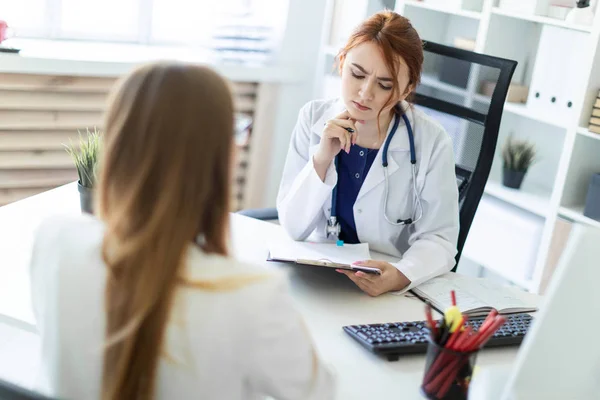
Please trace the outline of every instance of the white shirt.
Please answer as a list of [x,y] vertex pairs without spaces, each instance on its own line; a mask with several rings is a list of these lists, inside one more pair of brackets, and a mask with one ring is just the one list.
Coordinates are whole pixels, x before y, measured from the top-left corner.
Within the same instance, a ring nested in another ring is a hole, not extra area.
[[[404,291],[452,269],[455,264],[456,246],[459,229],[458,191],[452,142],[442,126],[423,112],[403,102],[402,106],[413,129],[415,146],[417,174],[416,187],[423,209],[423,217],[417,222],[408,226],[396,226],[387,222],[383,213],[383,204],[385,189],[381,149],[378,153],[364,181],[353,208],[356,229],[359,241],[369,244],[370,249],[396,257],[398,261],[393,264],[412,282]],[[279,221],[290,236],[297,240],[313,239],[326,240],[325,232],[327,221],[331,214],[332,191],[337,182],[337,174],[333,161],[329,167],[323,182],[314,169],[313,155],[317,151],[325,124],[345,109],[343,102],[339,99],[310,101],[300,111],[298,121],[293,131],[277,200]],[[397,131],[391,141],[388,152],[389,189],[387,215],[392,219],[415,218],[416,206],[410,160],[410,150],[406,125],[401,118]],[[390,123],[386,138],[393,127]]]
[[[157,376],[156,399],[258,399],[267,395],[280,399],[333,399],[333,378],[315,354],[308,334],[288,295],[285,278],[265,269],[241,263],[229,258],[205,254],[195,246],[190,246],[187,261],[187,275],[193,280],[211,280],[260,274],[265,278],[236,290],[212,292],[189,288],[179,288],[166,335],[166,357],[160,358]],[[104,225],[91,216],[74,217],[55,217],[43,223],[37,232],[31,264],[33,306],[42,345],[41,391],[54,396],[76,399],[99,399],[103,358],[102,347],[105,339],[104,296],[106,267],[100,256]]]

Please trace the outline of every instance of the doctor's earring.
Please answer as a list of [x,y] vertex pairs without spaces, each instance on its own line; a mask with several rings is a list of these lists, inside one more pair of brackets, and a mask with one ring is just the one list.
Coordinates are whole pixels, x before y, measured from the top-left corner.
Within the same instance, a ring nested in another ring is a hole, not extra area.
[[198,234],[195,241],[198,246],[202,248],[204,248],[206,244],[206,238],[204,234]]

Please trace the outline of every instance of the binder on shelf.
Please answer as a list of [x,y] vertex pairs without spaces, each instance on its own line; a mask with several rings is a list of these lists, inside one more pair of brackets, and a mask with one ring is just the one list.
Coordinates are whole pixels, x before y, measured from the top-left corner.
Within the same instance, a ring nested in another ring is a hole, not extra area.
[[573,97],[577,92],[573,88],[581,87],[585,78],[580,72],[580,67],[587,51],[588,33],[547,25],[543,25],[541,34],[527,102],[527,109],[535,114],[552,116],[554,121],[566,121],[574,119],[578,104],[584,99]]

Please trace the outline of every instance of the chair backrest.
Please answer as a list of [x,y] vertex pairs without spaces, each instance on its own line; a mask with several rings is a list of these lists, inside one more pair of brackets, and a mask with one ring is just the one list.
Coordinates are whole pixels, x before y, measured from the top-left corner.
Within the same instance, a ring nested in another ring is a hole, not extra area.
[[453,140],[456,165],[457,184],[459,188],[460,222],[460,231],[457,245],[458,251],[456,258],[457,266],[472,222],[488,178],[494,157],[502,113],[508,90],[517,62],[430,42],[424,42],[425,59],[421,83],[417,89],[412,102],[439,122],[446,130]]
[[11,383],[1,380],[0,381],[0,400],[54,400],[50,398],[38,393],[23,388]]

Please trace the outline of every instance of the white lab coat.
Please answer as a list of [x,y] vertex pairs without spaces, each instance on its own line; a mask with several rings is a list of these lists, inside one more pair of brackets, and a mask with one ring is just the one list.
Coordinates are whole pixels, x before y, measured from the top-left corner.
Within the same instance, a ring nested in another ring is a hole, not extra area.
[[[409,226],[395,226],[387,222],[383,213],[384,187],[384,176],[381,150],[377,155],[364,181],[353,208],[357,234],[360,241],[369,243],[370,249],[397,257],[398,261],[392,263],[412,282],[405,290],[452,269],[455,264],[456,246],[459,229],[458,196],[452,142],[442,126],[421,111],[403,102],[403,109],[407,109],[407,116],[413,128],[417,163],[417,188],[423,208],[423,216],[418,222]],[[318,148],[326,121],[334,117],[345,109],[341,99],[311,101],[302,108],[291,139],[277,200],[277,206],[280,222],[290,236],[296,240],[314,239],[326,240],[325,232],[327,221],[330,216],[332,190],[337,182],[337,173],[332,161],[326,173],[325,182],[321,181],[314,168],[312,157]],[[409,141],[405,124],[402,119],[389,147],[388,157],[389,189],[387,213],[391,220],[414,218],[416,209],[411,170]]]
[[[210,399],[253,400],[268,397],[279,399],[330,399],[334,397],[334,376],[316,354],[307,331],[287,292],[287,280],[284,275],[226,257],[206,254],[194,246],[190,246],[187,254],[185,275],[191,281],[233,281],[254,275],[260,278],[237,289],[216,291],[179,287],[166,331],[164,348],[157,370],[156,399]],[[35,317],[40,335],[42,356],[38,389],[54,397],[92,400],[100,398],[105,331],[104,302],[106,279],[106,267],[101,255],[104,226],[98,219],[84,215],[73,217],[54,217],[43,223],[37,232],[31,261],[32,299]]]

